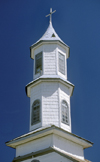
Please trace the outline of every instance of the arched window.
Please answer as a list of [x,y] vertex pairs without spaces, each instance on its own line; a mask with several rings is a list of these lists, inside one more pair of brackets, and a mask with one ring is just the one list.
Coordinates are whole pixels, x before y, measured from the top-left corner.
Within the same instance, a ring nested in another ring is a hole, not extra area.
[[41,161],[35,159],[30,162],[39,162]]
[[39,122],[40,122],[40,100],[35,100],[32,105],[32,109],[31,120],[31,125],[33,125]]
[[62,123],[69,125],[69,109],[68,104],[64,99],[61,104],[61,107],[62,111],[61,109],[62,113]]

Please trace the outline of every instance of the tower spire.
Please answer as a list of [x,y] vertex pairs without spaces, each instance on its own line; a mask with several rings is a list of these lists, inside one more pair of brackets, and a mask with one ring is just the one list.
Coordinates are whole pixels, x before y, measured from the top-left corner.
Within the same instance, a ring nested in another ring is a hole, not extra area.
[[52,13],[52,8],[50,8],[50,14],[46,15],[46,17],[50,16],[50,23],[52,23],[52,14],[56,12],[56,11],[55,9]]

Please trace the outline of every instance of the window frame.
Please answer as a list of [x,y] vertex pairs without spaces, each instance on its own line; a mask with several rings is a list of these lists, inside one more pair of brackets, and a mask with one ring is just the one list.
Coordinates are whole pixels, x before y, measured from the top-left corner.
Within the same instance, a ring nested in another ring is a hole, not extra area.
[[[38,53],[35,55],[35,75],[39,73],[41,73],[41,72],[43,69],[43,52],[42,51]],[[39,71],[38,72],[37,65],[37,60],[38,62],[37,56],[40,55],[41,53],[41,66],[39,67],[41,67]]]
[[[70,125],[69,122],[69,108],[68,104],[66,100],[62,100],[61,105],[61,121],[63,124]],[[67,114],[64,114],[65,113]],[[66,122],[66,120],[67,120],[67,121]]]
[[[61,74],[65,75],[65,55],[59,51],[58,50],[58,70]],[[64,65],[63,68],[63,72],[60,65],[60,63],[62,60],[63,60],[62,66],[63,65]],[[59,55],[61,55],[61,58],[63,55],[63,59],[60,58]]]
[[[37,99],[33,102],[32,106],[31,115],[31,125],[34,125],[40,122],[41,121],[40,116],[40,110],[41,104],[39,99]],[[35,121],[34,117],[34,113],[37,118],[38,115],[38,120],[36,119]],[[39,105],[36,105],[37,104]],[[38,107],[40,108],[37,108]],[[35,110],[34,111],[34,109],[35,109]],[[37,109],[37,110],[36,111],[36,109]],[[38,111],[38,109],[39,109],[39,110]]]

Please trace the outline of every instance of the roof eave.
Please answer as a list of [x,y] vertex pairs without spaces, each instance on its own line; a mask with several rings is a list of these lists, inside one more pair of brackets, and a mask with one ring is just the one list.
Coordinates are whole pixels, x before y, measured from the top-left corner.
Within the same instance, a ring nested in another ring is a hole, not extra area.
[[34,80],[28,84],[26,85],[25,90],[28,97],[30,97],[30,91],[31,87],[33,87],[35,85],[41,83],[39,82],[48,81],[46,80],[51,81],[57,81],[63,83],[61,84],[65,84],[70,88],[71,92],[70,96],[71,95],[72,96],[73,95],[73,91],[75,86],[70,82],[66,80],[61,79],[63,78],[57,77],[59,78],[53,77],[54,78],[50,77],[52,78],[48,77],[50,78],[45,77],[47,78],[39,77],[41,78],[36,78],[38,79]]
[[61,45],[67,50],[68,47],[68,58],[70,55],[70,47],[63,42],[59,40],[41,40],[39,41],[34,44],[30,46],[30,56],[33,60],[34,58],[34,56],[31,52],[31,50],[35,50],[38,46],[43,45],[45,42],[45,44],[48,43],[55,43]]
[[72,133],[65,131],[65,130],[54,125],[50,125],[47,127],[41,128],[37,130],[31,132],[16,138],[10,141],[6,142],[6,145],[13,148],[16,148],[17,146],[30,141],[30,140],[34,140],[38,138],[40,138],[46,135],[53,134],[51,133],[56,134],[63,137],[64,138],[65,138],[82,146],[83,148],[84,149],[92,146],[93,144],[93,143],[87,140]]

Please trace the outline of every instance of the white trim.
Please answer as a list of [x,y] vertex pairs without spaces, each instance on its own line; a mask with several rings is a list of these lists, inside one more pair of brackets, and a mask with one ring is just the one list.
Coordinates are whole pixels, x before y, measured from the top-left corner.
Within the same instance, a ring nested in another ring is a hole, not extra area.
[[56,75],[58,75],[58,46],[56,49]]
[[41,123],[43,127],[43,101],[42,103],[43,99],[43,96],[41,94]]
[[57,40],[56,42],[56,40],[54,41],[40,42],[38,45],[37,43],[35,47],[31,47],[31,56],[30,56],[33,60],[34,58],[35,53],[34,53],[36,49],[43,45],[47,44],[51,44],[55,45],[53,44],[59,45],[63,48],[65,49],[66,53],[66,58],[70,57],[69,56],[69,52],[67,51],[69,51],[69,47],[66,46]]
[[58,103],[59,107],[58,105],[59,111],[59,127],[61,127],[61,111],[60,100],[61,96],[60,98],[60,83],[57,84],[59,84],[58,88],[59,86],[58,91],[58,97],[59,105]]
[[43,75],[42,76],[31,82],[27,85],[26,84],[27,92],[27,96],[30,97],[30,91],[32,87],[42,82],[48,81],[59,82],[65,85],[66,87],[67,85],[70,89],[70,95],[71,97],[74,87],[74,85],[68,81],[63,79],[62,78],[57,76],[58,75],[53,75],[53,77],[51,76],[47,77],[49,76],[45,75],[47,76]]
[[[66,54],[58,48],[58,75],[59,75],[64,78],[67,79],[66,66],[67,68],[66,59]],[[65,70],[64,74],[59,71],[59,53],[63,55],[64,55],[65,66],[64,69]]]
[[93,143],[78,136],[74,134],[68,132],[64,130],[63,129],[53,125],[48,125],[50,126],[43,127],[29,133],[25,134],[10,141],[5,144],[8,146],[14,148],[16,148],[18,145],[23,144],[32,140],[34,140],[42,137],[45,136],[52,134],[55,134],[62,137],[63,138],[64,138],[78,144],[83,147],[83,149],[90,147],[94,144]]
[[45,61],[44,60],[45,55],[44,57],[45,54],[44,49],[44,44],[42,48],[43,48],[42,58],[43,57],[42,61],[43,65],[43,70],[42,68],[43,74],[41,75],[44,75]]

